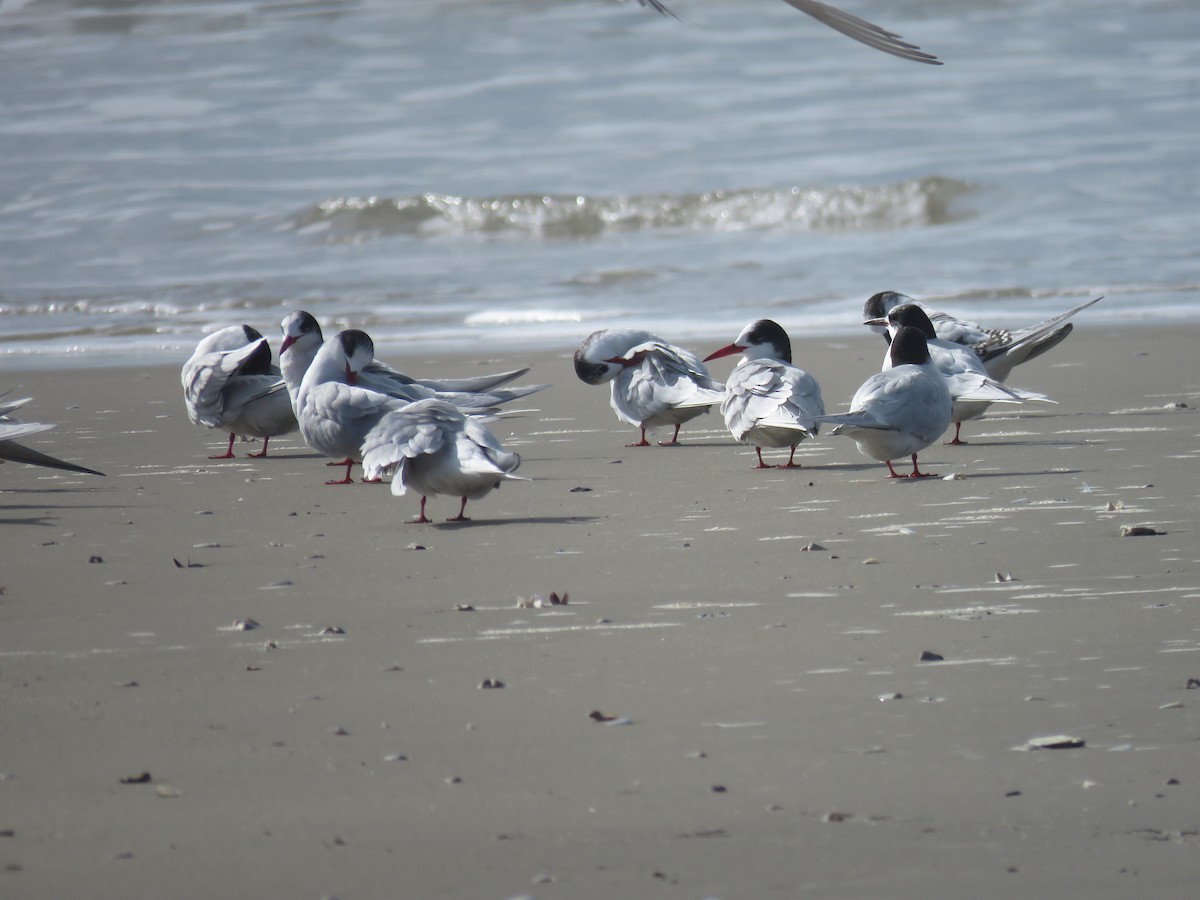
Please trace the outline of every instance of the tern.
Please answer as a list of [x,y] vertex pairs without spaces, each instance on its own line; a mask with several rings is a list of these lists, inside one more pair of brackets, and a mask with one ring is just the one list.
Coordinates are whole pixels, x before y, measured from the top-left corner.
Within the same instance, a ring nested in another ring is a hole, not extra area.
[[361,447],[367,435],[387,413],[403,408],[414,401],[358,386],[359,375],[374,357],[374,346],[370,337],[362,330],[345,330],[323,343],[306,372],[296,394],[296,415],[302,436],[309,447],[337,461],[329,465],[346,465],[345,478],[327,484],[350,484],[350,469],[361,456]]
[[647,331],[635,330],[601,330],[593,333],[583,341],[574,354],[574,366],[577,376],[585,383],[595,385],[610,382],[610,404],[619,419],[640,429],[641,439],[627,447],[649,446],[645,431],[665,426],[674,426],[671,440],[659,442],[661,446],[676,446],[681,425],[705,413],[724,400],[724,386],[712,379],[703,363],[689,351],[672,345]]
[[825,413],[819,385],[810,374],[792,364],[791,342],[785,330],[777,323],[768,319],[761,319],[747,325],[732,343],[709,354],[703,362],[740,353],[742,357],[726,381],[721,411],[732,436],[740,442],[754,445],[758,460],[757,468],[769,468],[762,459],[761,447],[790,448],[788,460],[783,468],[795,467],[794,454],[799,442],[818,435],[819,423],[815,417]]
[[[886,464],[890,478],[931,477],[933,473],[923,473],[918,469],[917,454],[938,440],[950,424],[952,403],[946,379],[932,362],[925,335],[918,329],[906,325],[897,331],[890,344],[891,367],[870,377],[855,393],[848,414],[817,416],[819,421],[831,423],[836,426],[829,434],[850,436],[863,454]],[[913,468],[911,475],[900,475],[892,468],[892,460],[911,456]]]
[[[937,338],[934,326],[925,311],[917,304],[902,304],[891,309],[885,318],[867,320],[864,324],[874,327],[887,327],[890,339],[900,327],[915,327],[925,335],[932,360],[937,369],[946,377],[953,404],[952,417],[955,427],[955,437],[948,443],[961,446],[960,430],[962,422],[981,416],[992,403],[1021,403],[1035,401],[1054,403],[1046,395],[1008,386],[990,377],[983,363],[975,351],[967,347]],[[890,353],[885,353],[883,365],[884,371],[892,366]]]
[[465,514],[466,501],[480,499],[506,480],[528,480],[513,474],[520,464],[520,455],[505,450],[479,417],[467,415],[449,403],[434,398],[415,402],[384,415],[366,436],[361,446],[365,480],[378,480],[391,471],[391,493],[402,497],[410,487],[421,494],[419,514],[411,523],[427,523],[426,503],[429,496],[439,494],[458,496],[461,502],[458,514],[446,521],[469,521]]
[[233,458],[233,442],[237,435],[263,437],[263,449],[249,456],[266,457],[269,438],[297,430],[297,424],[285,383],[278,368],[273,365],[270,347],[260,332],[246,324],[220,329],[201,340],[192,355],[182,367],[181,380],[188,417],[193,424],[229,432],[229,441],[226,453],[209,458],[216,459]]
[[[461,408],[488,407],[520,398],[544,389],[549,385],[501,388],[529,371],[528,367],[499,373],[467,378],[443,379],[418,379],[405,374],[373,358],[358,374],[356,385],[410,401],[435,398],[445,400]],[[287,314],[281,324],[283,339],[280,351],[281,370],[294,406],[301,382],[324,342],[322,331],[315,317],[303,310]]]
[[[883,319],[891,309],[901,304],[913,304],[921,307],[930,318],[939,339],[971,348],[977,353],[991,377],[998,381],[1005,382],[1015,366],[1036,358],[1061,343],[1073,331],[1073,324],[1065,321],[1104,298],[1098,297],[1034,325],[1016,330],[987,327],[932,308],[899,292],[885,291],[874,295],[864,304],[864,319]],[[888,340],[886,327],[873,327],[880,333]]]

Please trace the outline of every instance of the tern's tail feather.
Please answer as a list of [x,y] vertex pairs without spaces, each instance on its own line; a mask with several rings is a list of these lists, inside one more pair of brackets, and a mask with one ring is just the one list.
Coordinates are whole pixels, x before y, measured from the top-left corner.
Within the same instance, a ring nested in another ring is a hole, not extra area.
[[972,375],[957,375],[952,386],[953,399],[958,402],[1019,403],[1036,401],[1054,403],[1047,395],[1005,385],[994,379]]
[[720,404],[725,400],[724,385],[718,385],[716,389],[697,387],[694,396],[673,405],[677,408],[684,409],[691,408],[705,408]]
[[888,430],[891,426],[878,420],[868,413],[860,411],[842,414],[832,414],[813,417],[814,422],[831,424],[837,426],[829,433],[833,435],[845,434],[858,429]]
[[1013,333],[1009,340],[996,345],[990,345],[986,342],[975,347],[990,375],[1000,381],[1005,380],[1015,366],[1036,358],[1061,343],[1073,331],[1073,324],[1064,322],[1076,314],[1100,301],[1104,297],[1097,297],[1051,318]]
[[1016,366],[1042,355],[1062,342],[1073,331],[1073,323],[1066,323],[1050,331],[1030,336],[1015,342],[1002,349],[981,352],[980,356],[986,369],[992,377],[1000,381],[1005,380]]
[[[422,383],[437,390],[455,392],[488,392],[507,384],[526,374],[530,369],[526,367],[505,372],[468,378],[417,380],[418,383]],[[538,386],[526,392],[530,393],[546,386]]]

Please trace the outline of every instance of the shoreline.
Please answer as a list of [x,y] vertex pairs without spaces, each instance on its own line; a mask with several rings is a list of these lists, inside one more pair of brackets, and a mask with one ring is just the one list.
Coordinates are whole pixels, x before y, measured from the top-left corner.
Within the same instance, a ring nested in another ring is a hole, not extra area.
[[[568,337],[517,338],[478,331],[471,342],[456,346],[448,339],[441,341],[416,338],[404,343],[371,334],[376,340],[379,357],[405,370],[416,365],[441,365],[439,361],[466,360],[470,366],[486,364],[473,356],[479,346],[487,346],[490,357],[553,357],[566,345],[572,349],[595,329],[603,327],[640,327],[636,324],[579,323],[578,333]],[[167,368],[182,364],[194,348],[196,340],[173,348],[160,346],[86,354],[43,350],[24,355],[0,355],[0,360],[11,381],[16,377],[60,371],[69,372],[106,371],[134,366],[144,369]],[[1152,317],[1140,318],[1128,308],[1115,314],[1112,307],[1106,310],[1103,301],[1073,320],[1076,326],[1108,331],[1119,328],[1133,331],[1164,330],[1190,326],[1196,318],[1183,309],[1173,316],[1157,309]],[[1041,317],[1037,313],[999,319],[981,315],[982,320],[998,326],[1017,328],[1048,318],[1087,298],[1081,295],[1061,299]],[[859,323],[853,323],[810,330],[805,339],[807,343],[856,341],[865,329]],[[722,331],[706,328],[694,338],[663,328],[646,328],[683,347],[721,339]],[[270,317],[265,321],[247,321],[263,333],[277,358],[280,339],[278,322]],[[772,314],[790,332],[801,333],[797,324],[804,317],[801,310],[791,320],[775,310]],[[331,325],[324,329],[331,335],[336,329]],[[237,324],[235,317],[222,324]],[[939,301],[931,300],[930,305],[937,307]]]
[[[13,898],[134,895],[518,897],[1008,897],[1019,891],[1065,897],[1190,896],[1200,835],[1200,781],[1191,774],[1200,725],[1200,615],[1197,328],[1082,322],[1061,346],[1015,372],[1009,382],[1055,398],[964,424],[965,447],[930,446],[920,463],[955,480],[891,481],[847,439],[823,436],[798,448],[799,470],[753,470],[753,448],[735,444],[716,414],[683,426],[680,448],[624,448],[636,435],[611,414],[606,388],[580,384],[569,366],[572,350],[493,354],[477,368],[458,355],[410,354],[400,367],[434,377],[534,364],[523,382],[555,385],[491,427],[530,478],[468,505],[468,524],[407,525],[418,498],[393,498],[385,485],[324,486],[328,471],[295,434],[272,440],[268,459],[207,460],[226,440],[187,423],[175,367],[16,372],[3,387],[34,398],[21,417],[60,425],[25,444],[108,473],[104,479],[9,465],[0,466],[0,512],[5,534],[0,582],[0,688],[7,714],[0,747],[0,890]],[[884,353],[878,337],[855,333],[816,340],[793,334],[796,363],[819,379],[828,411],[841,412]],[[1082,748],[1021,752],[1026,741],[1059,734],[1081,739]],[[569,593],[567,606],[518,608],[517,597]],[[432,497],[429,514],[440,519],[458,510],[454,498]],[[1121,537],[1128,524],[1149,525],[1160,535]],[[734,335],[686,344],[703,355]]]

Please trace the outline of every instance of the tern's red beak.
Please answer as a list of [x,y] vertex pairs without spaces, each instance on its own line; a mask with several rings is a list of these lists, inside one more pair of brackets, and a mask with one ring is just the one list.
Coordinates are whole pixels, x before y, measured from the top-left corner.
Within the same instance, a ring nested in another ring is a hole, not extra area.
[[289,335],[285,335],[279,350],[280,355],[288,349],[296,340],[295,338]]
[[735,343],[726,346],[715,351],[706,357],[703,361],[705,362],[743,352],[746,348]]
[[881,317],[879,318],[868,319],[863,322],[863,325],[887,327],[889,323],[887,317]]
[[645,351],[640,351],[628,358],[617,356],[603,360],[606,362],[621,365],[622,367],[627,368],[638,365],[642,362],[646,355]]
[[348,364],[345,367],[345,383],[348,385],[356,385],[357,377],[357,373],[352,370]]

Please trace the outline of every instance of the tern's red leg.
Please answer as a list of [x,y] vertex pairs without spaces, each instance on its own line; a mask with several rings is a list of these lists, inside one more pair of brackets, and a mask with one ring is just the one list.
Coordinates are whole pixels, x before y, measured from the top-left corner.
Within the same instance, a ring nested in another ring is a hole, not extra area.
[[248,457],[263,458],[267,457],[267,452],[269,437],[265,437],[263,447],[261,451],[249,453]]
[[337,464],[346,466],[345,476],[343,479],[326,481],[325,484],[333,485],[352,484],[353,482],[350,476],[351,469],[354,464],[354,460],[349,458]]
[[625,445],[628,447],[637,447],[648,446],[650,445],[645,436],[646,430],[643,426],[641,429],[641,438],[639,442]]
[[901,475],[895,472],[890,460],[885,460],[885,465],[887,466],[889,473],[889,478],[903,478],[908,476]]
[[227,459],[234,458],[233,450],[232,450],[235,438],[235,433],[230,433],[227,451],[225,454],[210,456],[209,459]]
[[766,464],[763,460],[761,454],[761,448],[756,445],[755,449],[758,460],[758,464],[754,468],[759,469],[774,468]]
[[961,426],[961,422],[955,422],[955,435],[952,440],[944,443],[948,445],[964,445],[969,442],[960,439],[959,435]]
[[470,521],[470,519],[465,516],[465,508],[467,501],[467,497],[463,496],[461,500],[460,510],[458,515],[447,519],[448,522],[455,522]]
[[909,477],[913,478],[936,477],[935,473],[923,473],[919,471],[917,464],[917,454],[913,453],[912,456],[913,471]]
[[672,439],[668,441],[660,441],[659,446],[678,446],[678,437],[681,425],[677,423],[674,428],[674,431]]
[[334,467],[352,464],[352,460],[348,457],[344,459],[339,461],[330,461],[325,464],[329,467]]
[[789,458],[786,464],[783,465],[782,468],[795,468],[802,467],[798,464],[794,463],[794,456],[796,445],[791,445]]
[[426,496],[422,496],[420,500],[420,507],[418,517],[408,520],[408,523],[415,524],[428,523],[432,521],[425,516],[425,509],[427,498]]

